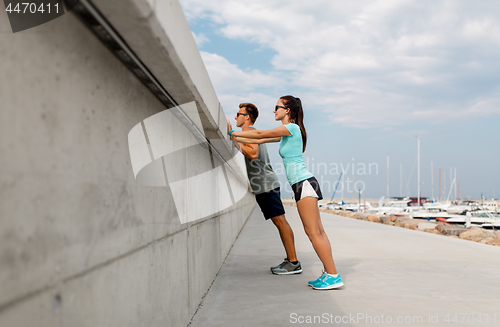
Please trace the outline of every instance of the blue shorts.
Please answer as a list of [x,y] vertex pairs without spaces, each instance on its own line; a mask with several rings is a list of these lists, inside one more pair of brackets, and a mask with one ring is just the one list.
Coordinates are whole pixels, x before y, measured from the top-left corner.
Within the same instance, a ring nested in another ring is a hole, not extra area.
[[280,196],[280,186],[270,191],[255,195],[256,200],[266,220],[285,214],[285,212]]

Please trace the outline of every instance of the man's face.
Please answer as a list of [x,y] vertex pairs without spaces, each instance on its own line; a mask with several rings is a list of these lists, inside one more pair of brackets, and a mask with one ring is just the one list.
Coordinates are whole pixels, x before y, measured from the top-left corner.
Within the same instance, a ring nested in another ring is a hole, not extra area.
[[248,114],[245,107],[241,107],[235,117],[236,122],[236,126],[239,127],[243,126],[245,123],[249,118]]

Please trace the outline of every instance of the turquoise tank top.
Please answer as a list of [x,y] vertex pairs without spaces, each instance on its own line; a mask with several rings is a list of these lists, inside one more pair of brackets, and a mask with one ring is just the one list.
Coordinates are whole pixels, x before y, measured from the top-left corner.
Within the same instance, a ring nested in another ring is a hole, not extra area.
[[290,185],[292,185],[296,183],[307,179],[313,177],[313,176],[307,169],[304,162],[302,153],[303,143],[300,128],[297,124],[291,123],[284,125],[287,128],[291,135],[281,137],[279,153],[282,158],[285,168],[287,178]]

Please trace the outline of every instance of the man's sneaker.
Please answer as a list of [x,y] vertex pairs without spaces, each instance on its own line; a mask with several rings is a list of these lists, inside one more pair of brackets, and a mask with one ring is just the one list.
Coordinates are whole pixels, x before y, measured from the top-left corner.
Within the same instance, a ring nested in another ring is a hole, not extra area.
[[332,275],[326,274],[326,276],[319,282],[312,285],[313,288],[319,290],[326,290],[338,288],[342,287],[344,284],[339,274],[338,273],[337,277],[333,277]]
[[325,272],[324,269],[322,274],[318,279],[311,281],[308,282],[308,286],[314,287],[312,286],[318,283],[321,282],[322,282],[326,274],[326,270]]
[[298,274],[302,272],[302,270],[300,262],[297,262],[297,264],[294,264],[287,259],[285,258],[283,262],[277,266],[271,267],[271,270],[273,274],[283,275],[294,274]]
[[284,258],[284,261],[278,265],[274,266],[270,268],[272,272],[275,269],[281,268],[281,266],[282,266],[289,262],[290,261],[286,258]]

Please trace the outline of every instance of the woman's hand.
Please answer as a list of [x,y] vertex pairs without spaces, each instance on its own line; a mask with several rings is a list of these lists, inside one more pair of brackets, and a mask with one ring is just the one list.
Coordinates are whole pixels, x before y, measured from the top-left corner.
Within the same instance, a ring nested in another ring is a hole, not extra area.
[[227,122],[227,131],[228,135],[229,133],[232,129],[232,126],[229,120],[229,119],[226,118]]

